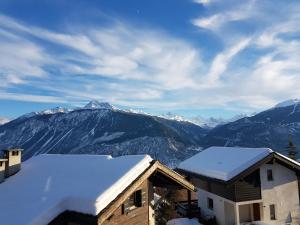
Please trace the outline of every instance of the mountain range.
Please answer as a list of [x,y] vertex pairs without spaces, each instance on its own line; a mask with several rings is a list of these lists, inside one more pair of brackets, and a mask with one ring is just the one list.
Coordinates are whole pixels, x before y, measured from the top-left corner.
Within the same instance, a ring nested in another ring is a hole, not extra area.
[[200,126],[182,118],[168,116],[168,118],[150,115],[130,110],[121,110],[116,108],[108,103],[100,103],[95,100],[80,108],[68,109],[59,107],[39,112],[29,113],[0,126],[0,148],[20,147],[24,149],[23,161],[34,155],[44,153],[75,154],[110,154],[114,156],[130,154],[148,154],[157,159],[172,166],[209,146],[233,146],[256,147],[269,147],[285,154],[288,141],[293,141],[295,145],[300,145],[300,101],[292,100],[278,104],[272,108],[252,116],[248,116],[210,128],[206,126]]
[[0,148],[19,147],[24,148],[23,157],[23,161],[34,155],[42,153],[81,154],[110,154],[114,156],[129,154],[149,154],[153,157],[171,165],[175,164],[179,161],[194,154],[201,149],[201,142],[208,130],[189,122],[183,121],[170,120],[160,117],[147,115],[133,112],[116,109],[108,103],[100,103],[93,101],[81,108],[71,109],[58,108],[26,114],[1,126],[0,127]]

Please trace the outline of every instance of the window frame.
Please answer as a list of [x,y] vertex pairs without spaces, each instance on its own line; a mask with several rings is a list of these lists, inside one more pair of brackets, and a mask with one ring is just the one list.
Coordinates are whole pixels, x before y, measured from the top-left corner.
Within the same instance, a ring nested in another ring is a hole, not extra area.
[[276,220],[276,208],[275,204],[270,204],[272,205],[269,205],[270,219],[271,220]]
[[12,151],[12,156],[18,156],[19,154],[19,152],[17,151]]
[[267,179],[269,182],[274,181],[274,179],[273,170],[271,169],[267,169]]
[[212,198],[208,197],[207,198],[207,208],[211,210],[215,209],[214,208],[214,202]]
[[134,196],[133,203],[136,208],[142,207],[142,190],[141,189],[134,192]]

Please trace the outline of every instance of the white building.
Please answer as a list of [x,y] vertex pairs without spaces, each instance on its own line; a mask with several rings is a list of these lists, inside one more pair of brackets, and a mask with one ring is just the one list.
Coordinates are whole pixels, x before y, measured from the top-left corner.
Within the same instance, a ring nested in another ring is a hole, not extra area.
[[300,220],[299,192],[300,178],[300,163],[297,162],[267,148],[250,148],[228,147],[211,147],[184,161],[180,164],[178,170],[187,176],[193,184],[197,187],[198,193],[198,203],[203,217],[215,217],[219,225],[246,224],[258,224],[262,222],[265,224],[299,224]]

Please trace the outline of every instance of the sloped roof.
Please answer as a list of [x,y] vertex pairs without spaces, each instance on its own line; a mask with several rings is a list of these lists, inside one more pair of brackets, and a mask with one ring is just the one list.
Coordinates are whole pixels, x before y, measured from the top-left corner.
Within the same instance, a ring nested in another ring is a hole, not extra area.
[[183,170],[204,176],[224,181],[228,181],[261,160],[273,153],[274,151],[268,148],[252,148],[230,147],[210,147],[188,159],[179,164],[178,168]]
[[10,225],[46,225],[59,214],[66,210],[70,210],[87,214],[96,215],[103,209],[133,182],[142,173],[151,165],[152,157],[145,155],[138,155],[124,156],[113,158],[111,156],[81,155],[40,155],[30,159],[23,163],[21,171],[6,180],[0,184],[0,218],[1,224]]

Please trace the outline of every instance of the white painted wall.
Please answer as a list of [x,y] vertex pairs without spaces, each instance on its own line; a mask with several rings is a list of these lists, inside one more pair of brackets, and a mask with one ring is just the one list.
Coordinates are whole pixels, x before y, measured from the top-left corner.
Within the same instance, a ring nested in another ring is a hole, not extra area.
[[234,204],[230,203],[226,201],[224,201],[224,205],[225,209],[224,214],[225,212],[225,224],[228,225],[234,225],[235,223],[235,213]]
[[[262,190],[263,210],[263,221],[270,221],[270,212],[269,205],[275,204],[276,212],[276,224],[283,224],[289,220],[289,214],[292,213],[292,215],[299,213],[300,215],[299,200],[298,187],[298,183],[297,178],[295,172],[276,163],[272,164],[267,164],[263,165],[260,169],[261,185]],[[267,181],[267,169],[272,169],[274,181]]]
[[[197,190],[198,198],[198,204],[201,209],[202,216],[203,215],[212,216],[216,216],[217,221],[219,225],[225,225],[225,215],[224,202],[224,198],[218,196],[200,189]],[[207,199],[208,197],[212,199],[213,199],[214,207],[214,209],[212,210],[208,208]]]
[[251,209],[251,205],[249,204],[245,205],[240,205],[239,208],[239,213],[240,221],[241,223],[246,222],[250,222],[252,220]]

